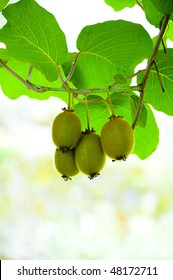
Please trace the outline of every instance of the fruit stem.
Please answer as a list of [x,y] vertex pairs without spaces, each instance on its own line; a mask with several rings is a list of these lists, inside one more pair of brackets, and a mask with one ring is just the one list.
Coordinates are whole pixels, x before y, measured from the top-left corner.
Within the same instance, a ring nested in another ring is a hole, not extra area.
[[68,110],[69,110],[73,109],[71,107],[71,92],[70,88],[68,84],[66,84],[68,92]]
[[109,88],[108,86],[106,91],[107,93],[107,98],[110,109],[113,117],[115,117],[115,114],[112,102],[110,96],[109,92]]
[[72,94],[71,107],[74,111],[74,95]]
[[87,100],[87,95],[85,96],[85,100],[86,114],[87,126],[87,130],[90,131],[90,126],[89,113],[88,105]]

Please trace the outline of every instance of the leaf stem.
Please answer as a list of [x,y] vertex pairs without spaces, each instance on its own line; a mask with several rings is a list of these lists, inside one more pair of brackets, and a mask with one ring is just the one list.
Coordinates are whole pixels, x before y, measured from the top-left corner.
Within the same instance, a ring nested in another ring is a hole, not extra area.
[[69,72],[67,77],[65,81],[68,82],[71,78],[74,72],[76,65],[78,57],[80,53],[77,53],[77,54],[73,62],[72,61],[72,65]]
[[163,19],[160,31],[157,39],[150,57],[148,61],[148,62],[143,78],[141,84],[140,82],[141,89],[140,93],[140,97],[139,101],[138,106],[135,117],[133,121],[132,128],[134,129],[136,125],[142,108],[142,104],[143,102],[145,89],[147,81],[148,78],[154,61],[160,45],[165,32],[165,30],[169,21],[170,17],[170,15],[168,14],[166,14]]
[[33,67],[34,66],[30,65],[29,72],[28,73],[27,80],[30,81],[33,69]]
[[20,76],[10,68],[0,59],[0,64],[11,74],[16,78],[22,83],[29,89],[33,90],[34,91],[41,92],[45,92],[46,90],[46,88],[34,85],[28,81],[26,81]]

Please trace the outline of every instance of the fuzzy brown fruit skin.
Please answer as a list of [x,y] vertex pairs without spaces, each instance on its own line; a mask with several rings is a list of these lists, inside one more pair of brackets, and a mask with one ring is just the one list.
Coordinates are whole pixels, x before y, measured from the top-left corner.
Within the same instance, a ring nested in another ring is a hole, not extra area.
[[52,138],[54,143],[60,150],[64,151],[72,149],[75,147],[81,135],[82,130],[81,125],[80,119],[79,118],[74,112],[67,110],[65,110],[65,111],[56,116],[53,122],[52,129]]
[[83,173],[89,176],[90,180],[97,176],[104,166],[106,160],[106,156],[104,152],[103,151],[101,144],[100,136],[96,134],[93,132],[87,132],[86,134],[82,135],[75,149],[75,152],[76,164],[79,170]]
[[69,180],[71,176],[72,177],[78,174],[79,172],[79,171],[76,165],[75,158],[75,151],[74,149],[64,152],[63,152],[60,150],[56,149],[54,159],[55,166],[57,171],[61,174],[62,174],[62,179],[63,177],[65,181]]
[[112,116],[108,122],[103,125],[101,132],[101,140],[102,146],[104,151],[107,155],[109,157],[113,160],[121,160],[121,159],[125,160],[129,154],[133,151],[135,142],[133,129],[131,127],[127,121],[122,117],[118,117]]

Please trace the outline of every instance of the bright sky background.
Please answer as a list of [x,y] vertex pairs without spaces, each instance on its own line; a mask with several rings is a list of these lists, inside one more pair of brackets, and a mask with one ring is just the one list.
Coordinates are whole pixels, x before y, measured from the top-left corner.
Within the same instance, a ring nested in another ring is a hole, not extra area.
[[58,22],[66,35],[69,48],[70,52],[75,50],[75,42],[78,35],[83,27],[87,25],[94,24],[99,22],[103,22],[109,20],[113,20],[122,19],[127,20],[138,23],[145,24],[145,27],[152,36],[156,35],[158,31],[153,27],[149,24],[147,22],[144,14],[140,7],[136,6],[135,9],[125,9],[122,11],[117,13],[109,6],[102,0],[89,0],[85,1],[77,0],[70,1],[72,0],[48,0],[50,1],[39,0],[38,3],[39,3],[56,16]]
[[[136,7],[131,9],[127,8],[117,13],[109,6],[102,0],[89,0],[85,1],[77,0],[51,0],[47,1],[43,0],[37,0],[38,3],[49,11],[54,14],[60,26],[66,35],[69,48],[70,51],[74,51],[76,50],[75,46],[75,42],[77,37],[81,30],[84,26],[101,22],[109,20],[113,20],[122,19],[131,21],[137,23],[141,23],[146,29],[152,37],[158,33],[158,30],[152,26],[146,21],[145,16],[141,8],[136,5]],[[15,0],[11,0],[10,3],[18,2]]]

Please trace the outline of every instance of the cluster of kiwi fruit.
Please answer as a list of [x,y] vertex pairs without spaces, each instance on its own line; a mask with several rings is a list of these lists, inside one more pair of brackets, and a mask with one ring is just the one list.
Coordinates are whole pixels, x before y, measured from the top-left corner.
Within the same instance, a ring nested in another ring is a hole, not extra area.
[[106,161],[106,155],[113,160],[111,161],[120,160],[125,160],[129,154],[133,151],[134,145],[134,133],[132,128],[129,124],[123,117],[112,115],[109,119],[103,126],[101,130],[101,134],[99,135],[92,129],[86,129],[83,133],[80,119],[74,110],[64,108],[62,112],[57,115],[54,120],[52,126],[52,137],[53,141],[56,146],[54,161],[57,171],[61,174],[63,179],[67,181],[80,172],[84,173],[86,175],[91,179],[99,175],[99,173],[103,168]]

